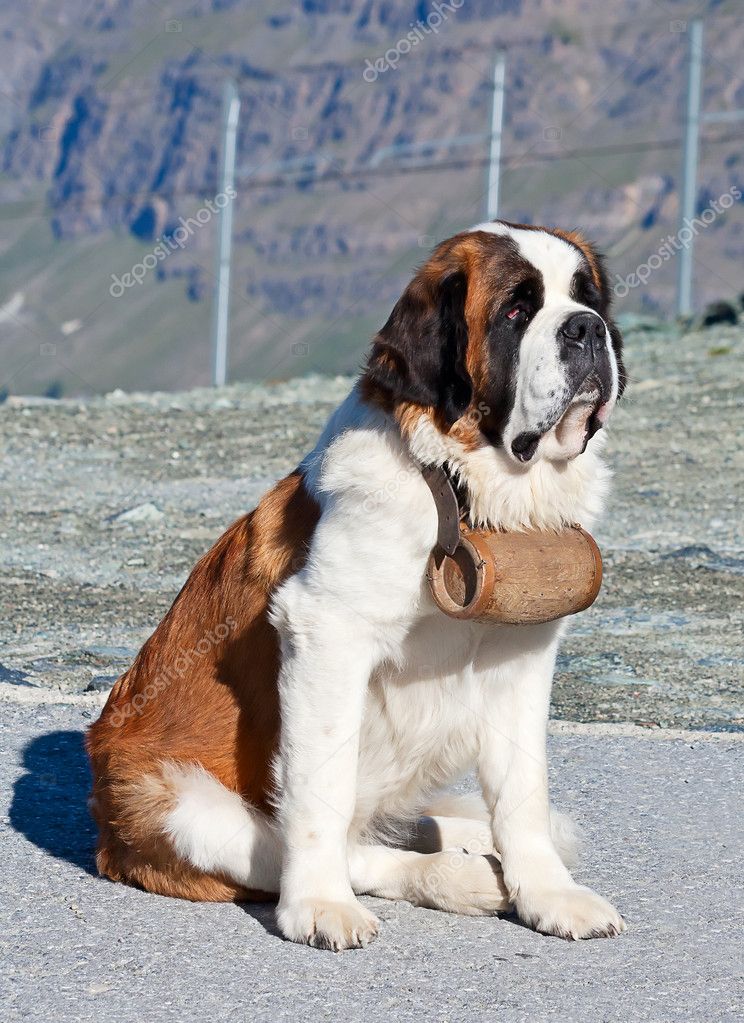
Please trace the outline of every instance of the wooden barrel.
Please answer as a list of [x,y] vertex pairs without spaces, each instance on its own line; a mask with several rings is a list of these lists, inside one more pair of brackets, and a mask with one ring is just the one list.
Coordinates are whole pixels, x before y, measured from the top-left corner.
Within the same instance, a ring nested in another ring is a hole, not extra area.
[[454,618],[515,625],[543,623],[584,610],[592,604],[601,588],[602,564],[600,551],[591,535],[577,526],[554,532],[546,531],[503,532],[471,529],[461,524],[460,544],[451,557],[438,548],[431,554],[426,571],[434,601],[443,612]]

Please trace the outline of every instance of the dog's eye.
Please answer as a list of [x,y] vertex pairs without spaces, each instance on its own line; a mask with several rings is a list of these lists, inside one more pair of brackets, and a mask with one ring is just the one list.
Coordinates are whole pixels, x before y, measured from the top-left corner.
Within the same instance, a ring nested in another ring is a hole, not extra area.
[[531,307],[525,302],[518,302],[506,312],[507,319],[512,320],[526,321],[531,316]]

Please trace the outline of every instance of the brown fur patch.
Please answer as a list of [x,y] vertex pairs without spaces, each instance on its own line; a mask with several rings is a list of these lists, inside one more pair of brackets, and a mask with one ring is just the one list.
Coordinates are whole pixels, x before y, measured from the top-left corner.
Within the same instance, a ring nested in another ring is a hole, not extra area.
[[91,808],[99,828],[97,863],[102,874],[164,894],[212,901],[245,898],[252,894],[223,878],[207,876],[179,860],[162,833],[162,820],[173,804],[173,793],[160,767],[162,761],[200,765],[221,783],[267,814],[272,814],[271,762],[277,745],[279,726],[278,678],[280,657],[278,637],[268,618],[269,600],[276,587],[302,567],[320,511],[297,471],[273,487],[254,511],[235,522],[196,566],[168,613],[114,688],[98,721],[90,729],[86,740],[95,778]]
[[482,441],[475,426],[481,417],[479,409],[482,397],[489,389],[491,371],[487,341],[490,315],[504,302],[515,287],[533,269],[519,253],[515,244],[509,237],[483,231],[460,233],[440,244],[416,274],[401,298],[398,306],[408,306],[421,323],[434,320],[441,282],[461,273],[467,280],[464,314],[467,330],[467,345],[465,353],[465,368],[472,384],[473,396],[469,407],[453,426],[449,426],[439,408],[395,400],[394,393],[378,384],[381,373],[389,378],[404,377],[408,368],[403,359],[378,337],[361,384],[363,400],[394,415],[405,431],[411,429],[423,411],[428,411],[442,432],[454,432],[467,447],[477,447]]

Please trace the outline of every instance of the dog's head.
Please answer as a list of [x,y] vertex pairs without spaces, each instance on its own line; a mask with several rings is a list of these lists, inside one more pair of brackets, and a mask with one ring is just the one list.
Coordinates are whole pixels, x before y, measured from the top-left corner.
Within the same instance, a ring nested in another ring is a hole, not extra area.
[[374,342],[364,377],[366,395],[399,415],[412,406],[428,409],[441,431],[464,435],[461,423],[477,424],[479,440],[502,448],[513,462],[526,467],[539,459],[564,460],[580,455],[595,432],[605,423],[625,384],[621,335],[610,317],[610,292],[603,260],[579,234],[493,222],[481,224],[440,244],[409,285]]

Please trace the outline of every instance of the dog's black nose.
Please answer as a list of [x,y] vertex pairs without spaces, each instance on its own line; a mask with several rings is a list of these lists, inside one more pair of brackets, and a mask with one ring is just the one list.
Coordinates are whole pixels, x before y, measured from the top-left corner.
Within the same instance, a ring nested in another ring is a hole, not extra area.
[[589,346],[593,358],[604,345],[606,340],[606,330],[602,319],[595,313],[588,311],[571,314],[559,330],[565,348],[582,350]]

